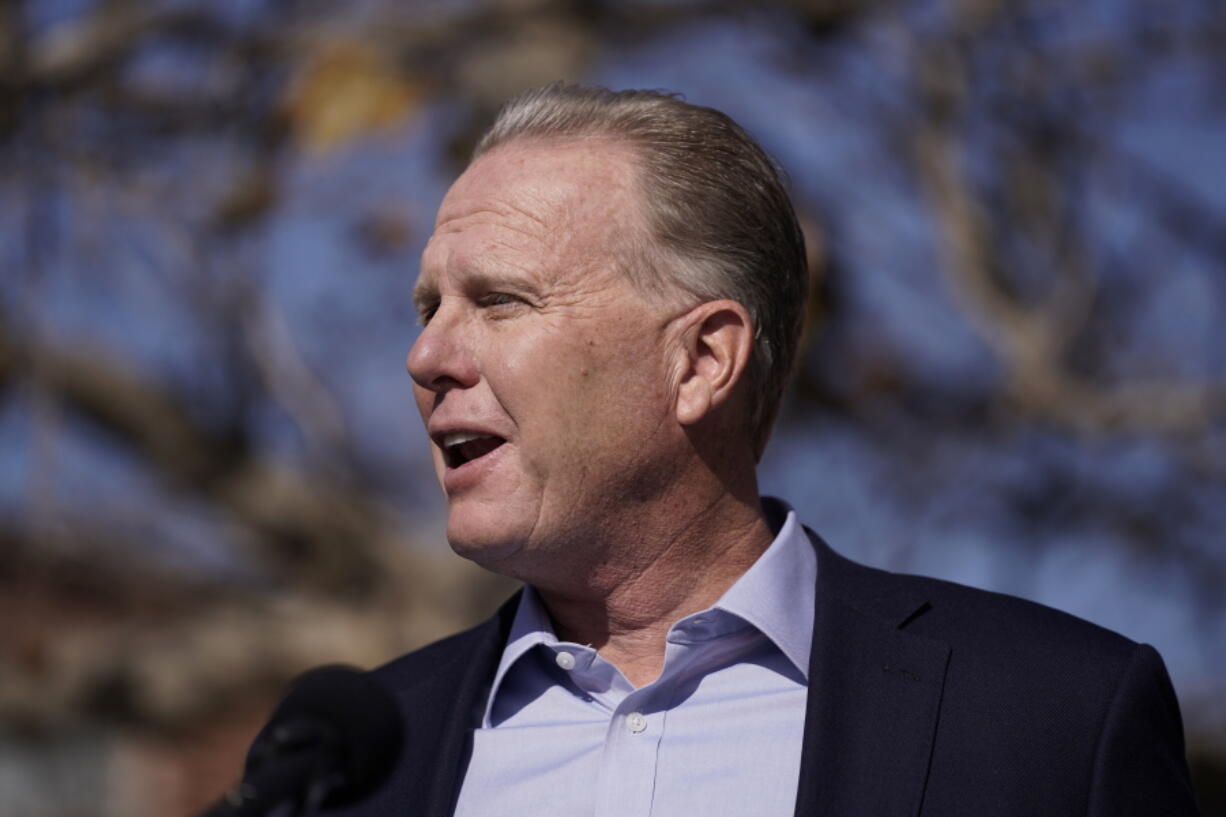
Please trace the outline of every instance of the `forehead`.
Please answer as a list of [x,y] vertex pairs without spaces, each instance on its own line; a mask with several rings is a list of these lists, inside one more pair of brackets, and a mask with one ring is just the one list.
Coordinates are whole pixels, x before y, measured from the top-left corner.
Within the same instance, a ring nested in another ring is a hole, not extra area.
[[420,286],[431,286],[436,275],[447,269],[521,269],[608,263],[620,245],[631,239],[629,232],[638,229],[640,215],[635,185],[635,165],[630,148],[606,141],[587,141],[510,143],[478,158],[452,186],[441,205],[432,236],[423,256]]

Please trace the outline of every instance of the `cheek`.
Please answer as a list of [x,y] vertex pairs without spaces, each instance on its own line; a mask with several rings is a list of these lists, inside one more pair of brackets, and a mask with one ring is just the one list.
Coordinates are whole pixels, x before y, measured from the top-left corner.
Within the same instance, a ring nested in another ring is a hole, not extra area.
[[590,380],[589,375],[601,364],[595,352],[598,346],[582,337],[575,337],[562,330],[546,330],[521,336],[510,335],[500,340],[489,359],[490,365],[486,372],[500,401],[513,415],[516,407],[525,412],[525,420],[542,411],[552,416],[564,415],[574,407],[574,400],[582,395]]
[[658,348],[641,338],[621,338],[619,343],[586,342],[578,348],[566,375],[567,390],[580,409],[572,412],[569,422],[594,442],[615,445],[620,449],[641,444],[646,428],[657,426],[666,410],[664,397],[668,387],[662,375]]
[[658,425],[668,390],[658,349],[647,326],[636,332],[627,320],[617,333],[602,325],[584,332],[545,331],[531,337],[508,337],[498,346],[496,370],[486,369],[496,399],[526,437],[534,439],[531,454],[562,451],[575,466],[584,458],[575,456],[586,450],[591,456],[612,444],[624,448],[627,434],[648,424]]

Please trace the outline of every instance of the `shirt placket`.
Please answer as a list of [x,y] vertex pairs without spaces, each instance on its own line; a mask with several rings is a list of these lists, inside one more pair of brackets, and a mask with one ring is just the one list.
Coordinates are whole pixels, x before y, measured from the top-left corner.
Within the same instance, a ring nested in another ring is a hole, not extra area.
[[557,665],[567,671],[585,699],[609,714],[594,796],[594,817],[650,817],[654,809],[660,746],[666,734],[668,712],[678,681],[703,662],[716,659],[731,646],[731,639],[722,639],[717,614],[696,618],[670,634],[659,680],[637,690],[630,686],[616,669],[588,647],[578,650],[569,646],[555,656]]
[[666,714],[651,704],[658,697],[659,683],[635,690],[614,667],[592,651],[586,649],[573,655],[558,654],[557,664],[568,672],[585,699],[609,714],[594,795],[594,816],[599,817],[649,817],[652,810],[659,747],[664,731]]
[[614,711],[610,720],[602,753],[594,813],[596,817],[649,817],[652,811],[659,746],[664,733],[666,713],[652,708],[647,690],[642,689],[626,697]]

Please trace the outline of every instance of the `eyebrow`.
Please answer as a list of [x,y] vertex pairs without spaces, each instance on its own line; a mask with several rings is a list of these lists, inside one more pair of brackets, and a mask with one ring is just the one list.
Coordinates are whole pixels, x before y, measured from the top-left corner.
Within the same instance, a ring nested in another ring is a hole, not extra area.
[[419,279],[412,292],[412,299],[415,305],[420,308],[423,304],[432,300],[437,300],[438,296],[438,289],[433,282],[424,283]]
[[414,286],[411,297],[415,311],[420,322],[428,309],[437,307],[440,300],[440,292],[435,280],[422,274]]

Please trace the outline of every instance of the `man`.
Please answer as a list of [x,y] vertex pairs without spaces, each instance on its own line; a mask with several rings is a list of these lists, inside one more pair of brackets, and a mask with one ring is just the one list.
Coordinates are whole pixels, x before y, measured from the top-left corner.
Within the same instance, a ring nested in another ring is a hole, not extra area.
[[888,574],[848,562],[801,526],[787,505],[758,497],[755,474],[796,351],[806,284],[803,239],[771,161],[727,116],[659,94],[550,85],[508,102],[441,206],[414,293],[424,327],[407,361],[449,508],[447,535],[457,553],[527,585],[491,621],[376,670],[404,708],[407,749],[390,781],[347,814],[376,815],[1105,815],[1194,814],[1178,709],[1160,659],[1152,649],[1047,608],[934,580]]

